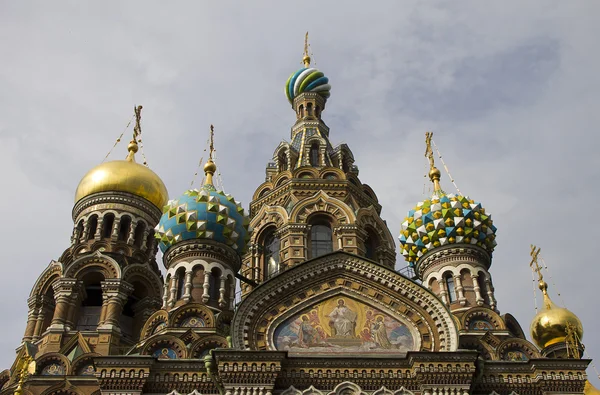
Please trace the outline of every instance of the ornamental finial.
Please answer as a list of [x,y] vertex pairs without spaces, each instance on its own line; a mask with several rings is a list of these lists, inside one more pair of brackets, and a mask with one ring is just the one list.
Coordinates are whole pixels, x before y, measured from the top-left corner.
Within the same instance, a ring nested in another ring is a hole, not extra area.
[[209,158],[207,162],[204,167],[205,174],[206,176],[205,181],[205,185],[213,185],[213,176],[216,170],[216,165],[213,160],[213,153],[215,152],[214,145],[214,127],[211,123],[210,128],[210,137],[209,154]]
[[538,261],[538,257],[541,249],[532,244],[530,254],[532,258],[530,264],[531,269],[537,273],[539,286],[540,290],[544,293],[542,294],[547,295],[547,290],[548,286],[546,282],[544,281],[543,277],[542,268]]
[[135,162],[134,154],[138,151],[138,146],[137,142],[138,138],[141,133],[141,111],[143,107],[140,105],[135,107],[134,106],[134,110],[136,121],[135,126],[134,126],[132,139],[128,145],[128,149],[129,153],[126,159],[131,162]]
[[432,182],[433,182],[434,186],[434,193],[437,194],[441,193],[442,191],[440,183],[441,172],[435,166],[433,153],[432,146],[432,138],[433,132],[425,132],[426,140],[426,146],[425,157],[428,158],[430,166],[429,177]]
[[304,48],[304,52],[303,61],[305,68],[309,68],[310,66],[311,58],[309,55],[309,51],[308,34],[308,30],[305,35]]

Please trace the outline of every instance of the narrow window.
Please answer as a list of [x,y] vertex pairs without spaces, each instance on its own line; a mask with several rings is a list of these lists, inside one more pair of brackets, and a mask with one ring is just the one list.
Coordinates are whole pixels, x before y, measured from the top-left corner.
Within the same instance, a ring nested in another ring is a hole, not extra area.
[[177,271],[177,298],[178,300],[182,298],[185,290],[185,270],[182,268]]
[[90,240],[94,239],[98,224],[98,218],[95,214],[89,219],[88,226],[88,232],[87,239]]
[[319,164],[319,148],[318,144],[315,143],[311,146],[310,151],[310,164],[313,166],[318,166]]
[[144,240],[144,234],[146,226],[144,222],[139,222],[136,227],[134,237],[134,245],[139,248],[141,248],[143,244]]
[[324,222],[320,222],[322,223],[313,224],[311,228],[311,258],[315,258],[322,255],[332,252],[333,250],[332,230],[329,224]]
[[119,229],[118,240],[121,241],[127,241],[127,239],[131,225],[131,218],[128,216],[122,216],[120,220]]
[[104,216],[103,227],[103,238],[110,238],[111,236],[113,226],[115,217],[114,214],[108,214]]
[[446,279],[446,284],[450,303],[455,302],[456,300],[456,294],[454,280],[452,276],[447,274]]
[[279,270],[280,256],[280,240],[275,234],[275,230],[270,230],[265,237],[263,245],[263,260],[265,267],[265,271],[267,279],[277,274]]
[[368,232],[367,237],[364,243],[365,249],[365,257],[372,260],[377,260],[377,249],[379,246],[378,238],[376,234],[371,230],[369,228]]

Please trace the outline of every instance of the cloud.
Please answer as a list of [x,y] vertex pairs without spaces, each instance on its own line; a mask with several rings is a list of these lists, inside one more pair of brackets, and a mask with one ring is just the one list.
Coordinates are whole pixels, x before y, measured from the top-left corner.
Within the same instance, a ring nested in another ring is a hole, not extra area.
[[[529,243],[540,245],[556,285],[568,307],[581,317],[588,334],[583,339],[589,354],[600,359],[600,341],[589,334],[600,322],[595,312],[595,280],[600,273],[596,262],[594,230],[587,227],[598,188],[599,162],[597,138],[600,58],[596,50],[598,4],[592,1],[571,3],[539,1],[523,2],[381,2],[366,8],[364,2],[287,4],[276,2],[256,2],[237,5],[176,3],[167,8],[160,2],[50,3],[15,2],[0,5],[0,33],[3,61],[0,65],[0,163],[4,170],[0,235],[6,244],[0,253],[5,282],[0,290],[1,312],[12,319],[6,321],[0,341],[3,367],[12,364],[11,350],[19,344],[26,323],[26,298],[37,276],[51,259],[56,259],[69,244],[73,193],[80,178],[106,155],[131,118],[133,105],[144,104],[143,123],[145,152],[151,167],[163,178],[173,197],[188,187],[204,149],[209,124],[215,124],[218,159],[226,190],[247,205],[255,188],[264,181],[264,169],[280,139],[288,139],[294,116],[282,92],[285,79],[300,65],[303,33],[309,29],[316,65],[328,75],[334,88],[323,117],[331,129],[332,143],[347,142],[355,154],[361,180],[373,187],[383,206],[383,216],[395,236],[406,211],[424,197],[424,130],[431,130],[459,187],[491,211],[498,229],[498,245],[491,270],[501,312],[513,312],[525,330],[534,314],[529,268]],[[112,152],[111,159],[125,156],[123,143]],[[444,189],[453,190],[448,178],[442,179]]]

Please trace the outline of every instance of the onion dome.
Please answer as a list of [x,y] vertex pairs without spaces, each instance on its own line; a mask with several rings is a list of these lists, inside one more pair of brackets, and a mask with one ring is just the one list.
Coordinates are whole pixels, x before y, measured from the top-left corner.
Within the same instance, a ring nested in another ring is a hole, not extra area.
[[566,341],[568,329],[567,327],[571,326],[580,342],[583,335],[583,329],[582,324],[578,317],[568,309],[557,306],[551,300],[547,291],[547,285],[544,281],[540,281],[539,287],[542,291],[544,300],[544,309],[539,312],[533,319],[530,328],[532,338],[537,345],[542,349],[557,343]]
[[138,150],[137,137],[140,133],[139,122],[139,113],[142,107],[138,106],[136,109],[137,122],[134,131],[134,136],[128,146],[129,154],[125,160],[119,160],[102,163],[89,171],[80,181],[75,194],[75,203],[84,198],[93,194],[101,192],[127,192],[145,199],[157,207],[160,208],[164,206],[168,200],[168,192],[163,182],[160,177],[146,166],[136,163],[134,156]]
[[285,91],[287,97],[290,103],[293,103],[294,98],[304,92],[314,92],[326,99],[330,96],[331,85],[329,83],[329,79],[321,72],[318,69],[309,67],[311,59],[308,53],[309,44],[308,43],[308,31],[305,37],[305,41],[303,62],[305,67],[301,68],[290,76],[286,82]]
[[216,166],[212,159],[213,146],[212,141],[212,125],[211,127],[211,150],[210,157],[204,167],[206,178],[205,183],[201,189],[192,189],[187,191],[177,199],[169,201],[163,208],[163,214],[155,230],[155,236],[159,241],[160,250],[164,253],[172,246],[182,241],[197,239],[208,239],[228,245],[241,255],[246,252],[246,245],[250,238],[249,218],[245,213],[241,203],[235,200],[232,196],[221,191],[217,191],[213,184],[212,178],[216,170]]
[[303,92],[315,92],[326,99],[330,97],[331,85],[328,83],[329,79],[321,72],[315,68],[301,68],[290,76],[286,82],[285,91],[287,97],[291,104],[295,98]]
[[426,156],[430,161],[430,169],[429,176],[434,186],[434,192],[431,198],[418,203],[408,214],[401,226],[401,233],[399,238],[401,253],[409,263],[410,266],[414,266],[420,257],[438,247],[456,244],[478,245],[491,255],[496,245],[496,230],[490,214],[486,212],[481,203],[459,194],[446,194],[440,187],[440,172],[434,165],[431,147],[431,136],[428,131]]
[[600,390],[599,390],[592,385],[589,381],[590,380],[586,380],[583,393],[585,394],[583,395],[600,395]]

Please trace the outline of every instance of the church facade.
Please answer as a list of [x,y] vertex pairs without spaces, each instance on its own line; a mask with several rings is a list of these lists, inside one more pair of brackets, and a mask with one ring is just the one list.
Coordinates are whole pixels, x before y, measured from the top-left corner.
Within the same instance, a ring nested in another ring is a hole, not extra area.
[[[427,149],[434,194],[411,209],[401,227],[400,254],[407,262],[407,269],[397,272],[394,239],[380,214],[382,208],[374,191],[360,180],[352,151],[346,144],[333,145],[323,115],[331,87],[325,74],[310,65],[310,57],[305,50],[304,67],[291,75],[284,90],[296,116],[289,141],[281,141],[267,165],[265,182],[256,188],[247,214],[239,201],[215,188],[212,138],[204,185],[170,200],[164,183],[151,169],[135,162],[140,130],[141,107],[136,108],[136,124],[126,160],[106,162],[89,171],[78,185],[72,214],[74,225],[70,246],[42,272],[34,285],[27,303],[29,311],[24,335],[13,365],[0,374],[0,395],[179,394],[263,395],[362,394],[466,395],[471,394],[598,394],[587,380],[586,369],[590,361],[581,358],[583,328],[575,315],[551,302],[533,251],[532,267],[537,267],[545,306],[532,322],[532,344],[513,315],[499,312],[490,273],[497,229],[482,204],[464,196],[443,192],[431,149],[431,134],[427,134]],[[162,275],[155,257],[161,248],[166,275]]]

